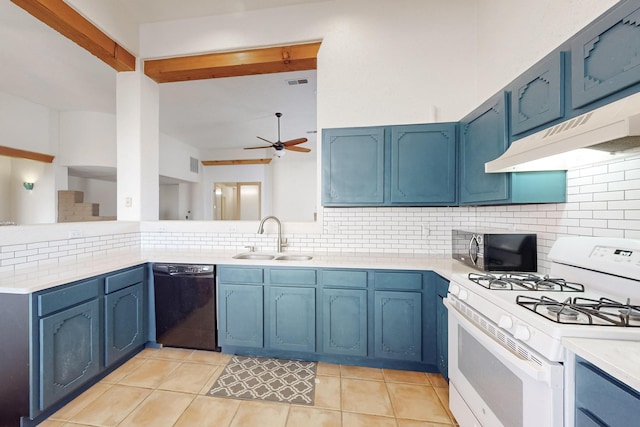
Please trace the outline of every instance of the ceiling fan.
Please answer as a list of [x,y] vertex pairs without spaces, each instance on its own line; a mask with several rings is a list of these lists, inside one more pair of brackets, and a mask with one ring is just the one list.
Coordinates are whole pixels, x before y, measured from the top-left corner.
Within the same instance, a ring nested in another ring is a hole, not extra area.
[[245,149],[254,149],[275,148],[275,154],[278,158],[284,156],[286,150],[301,152],[308,152],[312,151],[308,148],[302,147],[297,147],[297,145],[302,143],[307,142],[307,138],[299,138],[286,141],[282,142],[280,140],[280,118],[282,115],[282,113],[278,112],[274,114],[277,116],[278,124],[278,138],[277,142],[273,142],[259,136],[256,137],[272,145],[267,146],[245,147]]

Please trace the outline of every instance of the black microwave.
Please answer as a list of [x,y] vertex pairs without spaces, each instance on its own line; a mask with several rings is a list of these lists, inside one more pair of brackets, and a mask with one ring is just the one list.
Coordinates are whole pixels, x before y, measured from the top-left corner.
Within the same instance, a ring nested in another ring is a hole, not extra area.
[[512,233],[505,231],[480,231],[452,230],[452,257],[470,266],[483,271],[537,272],[537,235],[529,233]]

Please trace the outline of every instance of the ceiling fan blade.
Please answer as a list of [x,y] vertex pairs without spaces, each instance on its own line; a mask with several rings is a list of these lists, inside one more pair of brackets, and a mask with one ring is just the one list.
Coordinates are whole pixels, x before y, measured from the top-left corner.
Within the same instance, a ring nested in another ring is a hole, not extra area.
[[285,146],[284,148],[287,150],[295,151],[300,152],[310,152],[311,150],[311,149],[303,147],[291,146]]
[[258,149],[273,148],[273,146],[258,146],[254,147],[246,147],[243,149]]
[[269,143],[273,145],[274,143],[275,145],[275,143],[264,138],[259,136],[257,136],[257,138],[264,141]]
[[296,139],[290,140],[283,142],[284,145],[288,147],[291,146],[304,143],[305,142],[307,142],[307,138],[300,138]]

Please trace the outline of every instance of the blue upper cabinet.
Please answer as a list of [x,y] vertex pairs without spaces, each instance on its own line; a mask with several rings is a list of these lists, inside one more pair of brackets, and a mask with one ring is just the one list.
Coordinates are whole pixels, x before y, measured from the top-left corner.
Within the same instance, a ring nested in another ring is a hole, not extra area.
[[572,107],[578,108],[619,91],[640,81],[640,6],[637,1],[631,1],[622,4],[589,26],[572,40],[571,49]]
[[421,205],[425,204],[436,205],[450,205],[456,203],[456,158],[457,152],[456,127],[454,123],[396,126],[391,127],[391,183],[390,198],[391,204]]
[[506,101],[506,92],[500,92],[488,100],[461,121],[460,130],[460,204],[496,203],[509,201],[509,174],[505,173],[489,174],[485,173],[484,164],[502,155],[508,147],[507,128],[507,117],[505,111]]
[[322,205],[327,206],[367,205],[369,206],[382,205],[384,201],[385,145],[385,129],[381,127],[366,127],[364,128],[334,129],[323,129],[322,134],[323,143],[322,150]]
[[563,97],[564,91],[563,52],[556,52],[554,55],[539,63],[517,78],[510,87],[511,97],[511,130],[513,136],[562,117],[564,111]]
[[322,180],[322,205],[327,206],[431,206],[451,205],[456,203],[456,164],[457,144],[455,123],[427,124],[380,127],[323,129]]

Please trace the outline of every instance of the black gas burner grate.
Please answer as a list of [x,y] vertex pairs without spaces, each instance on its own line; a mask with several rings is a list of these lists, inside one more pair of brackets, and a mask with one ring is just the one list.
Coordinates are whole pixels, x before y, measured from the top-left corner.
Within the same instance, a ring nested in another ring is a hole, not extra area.
[[469,273],[468,279],[488,289],[495,290],[528,291],[574,292],[583,292],[585,287],[581,284],[569,282],[560,278],[551,278],[547,276],[539,276],[534,274],[524,273],[508,273],[497,275],[491,274]]
[[581,297],[568,298],[563,301],[558,301],[546,296],[534,297],[519,295],[516,299],[516,303],[556,323],[586,325],[630,327],[640,327],[640,306],[631,304],[628,298],[625,304],[608,298],[592,299]]

